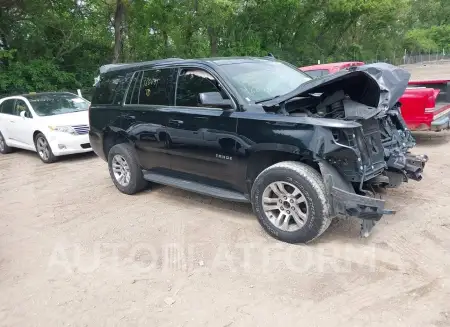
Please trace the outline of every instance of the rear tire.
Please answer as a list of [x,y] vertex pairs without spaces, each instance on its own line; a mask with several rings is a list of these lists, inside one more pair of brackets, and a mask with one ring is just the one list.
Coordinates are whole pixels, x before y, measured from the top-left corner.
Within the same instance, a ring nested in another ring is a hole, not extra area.
[[140,192],[148,186],[148,182],[144,179],[141,167],[139,165],[135,156],[133,148],[129,144],[123,143],[112,146],[108,155],[108,164],[110,176],[118,190],[123,193],[130,195]]
[[251,192],[251,196],[253,208],[262,227],[273,237],[286,243],[307,243],[320,236],[329,226],[332,220],[330,216],[330,209],[321,175],[313,168],[303,163],[292,161],[276,163],[262,171],[255,180]]
[[11,153],[12,152],[12,148],[7,145],[5,140],[1,132],[0,133],[0,153],[5,154]]

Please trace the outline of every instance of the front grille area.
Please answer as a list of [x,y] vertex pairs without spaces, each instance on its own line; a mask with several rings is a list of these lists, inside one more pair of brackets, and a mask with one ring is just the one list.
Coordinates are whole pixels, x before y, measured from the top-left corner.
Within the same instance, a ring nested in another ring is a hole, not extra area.
[[91,147],[90,143],[85,143],[80,145],[83,149],[87,149],[91,148]]
[[81,135],[88,134],[89,130],[89,126],[87,125],[73,125],[72,127],[78,135]]

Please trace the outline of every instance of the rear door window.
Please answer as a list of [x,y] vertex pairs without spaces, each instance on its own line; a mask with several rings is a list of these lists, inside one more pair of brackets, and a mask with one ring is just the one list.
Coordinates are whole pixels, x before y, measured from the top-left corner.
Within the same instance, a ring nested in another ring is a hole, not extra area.
[[14,111],[15,99],[10,99],[3,101],[0,107],[0,113],[12,115],[14,114]]
[[132,78],[128,91],[127,90],[126,104],[138,104],[139,94],[140,85],[142,76],[142,72],[140,70],[139,72],[135,72]]
[[139,105],[173,105],[174,100],[175,74],[176,70],[171,68],[159,69],[147,70],[143,72],[142,80],[140,81],[139,96]]

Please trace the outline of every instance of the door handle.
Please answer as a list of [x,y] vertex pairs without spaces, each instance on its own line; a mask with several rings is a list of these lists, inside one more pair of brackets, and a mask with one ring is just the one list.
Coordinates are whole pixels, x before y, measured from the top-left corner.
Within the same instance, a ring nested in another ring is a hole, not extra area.
[[184,122],[182,120],[178,120],[170,119],[169,122],[169,124],[180,125],[182,125]]
[[11,123],[15,123],[15,121],[12,121],[10,120]]

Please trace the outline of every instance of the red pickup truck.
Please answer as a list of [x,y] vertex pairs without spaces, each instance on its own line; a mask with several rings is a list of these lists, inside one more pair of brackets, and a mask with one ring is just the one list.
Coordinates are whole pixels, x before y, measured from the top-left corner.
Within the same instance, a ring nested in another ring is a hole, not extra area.
[[[411,81],[408,83],[410,86],[399,100],[401,104],[401,113],[407,125],[410,130],[429,130],[438,131],[450,129],[450,79],[448,80],[433,80]],[[366,63],[354,61],[355,62],[343,62],[323,64],[301,67],[298,68],[314,78],[319,78],[323,76],[337,72],[344,69],[350,69],[351,67],[364,65]]]

